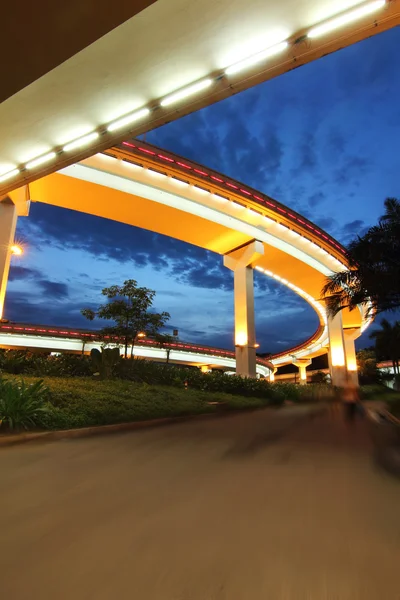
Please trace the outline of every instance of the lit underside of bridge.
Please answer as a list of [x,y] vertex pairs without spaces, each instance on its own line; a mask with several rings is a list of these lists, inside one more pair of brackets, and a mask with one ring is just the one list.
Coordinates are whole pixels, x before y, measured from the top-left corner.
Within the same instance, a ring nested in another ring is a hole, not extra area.
[[[221,254],[226,267],[234,271],[236,367],[241,374],[255,374],[255,341],[253,295],[253,268],[293,290],[316,310],[320,325],[310,340],[273,358],[276,366],[294,361],[305,374],[305,365],[311,358],[329,350],[332,379],[339,384],[347,372],[356,373],[354,341],[368,325],[365,307],[329,319],[319,295],[327,275],[347,267],[343,248],[325,232],[276,201],[222,175],[151,146],[134,142],[122,142],[152,129],[392,27],[400,24],[400,0],[217,0],[203,0],[201,4],[185,0],[141,0],[128,9],[124,3],[115,5],[110,16],[109,3],[102,0],[82,13],[78,0],[65,4],[65,19],[61,23],[57,11],[38,0],[28,19],[22,21],[12,6],[3,20],[3,44],[12,47],[6,37],[17,32],[6,19],[21,21],[16,37],[22,51],[10,55],[2,81],[0,119],[0,311],[3,305],[17,216],[28,215],[31,200],[93,214],[164,234]],[[26,25],[37,33],[35,44],[27,46]]]
[[[300,215],[271,198],[219,173],[146,143],[131,140],[34,182],[9,194],[12,203],[2,202],[0,208],[10,222],[8,246],[12,242],[17,213],[27,211],[30,201],[41,202],[114,220],[166,235],[220,254],[225,266],[234,272],[236,369],[240,374],[254,376],[256,372],[256,342],[254,322],[253,277],[254,269],[286,286],[312,306],[319,318],[319,328],[306,342],[273,358],[274,367],[292,362],[305,374],[305,367],[312,357],[331,351],[331,368],[343,379],[345,370],[356,371],[354,341],[368,325],[364,306],[351,312],[345,310],[334,319],[328,318],[320,293],[326,277],[335,271],[348,268],[344,248],[324,231]],[[2,294],[4,299],[6,281],[3,276]]]
[[[81,330],[74,330],[70,328],[52,327],[18,324],[0,324],[0,348],[16,350],[32,350],[48,352],[65,352],[79,354],[89,354],[92,348],[99,348],[103,342],[96,341],[97,337],[95,333]],[[165,348],[151,340],[138,340],[133,349],[133,356],[162,363],[168,361],[173,364],[186,365],[207,369],[216,369],[234,372],[236,367],[235,352],[223,349],[215,348],[178,341],[172,342]],[[274,368],[271,362],[258,358],[256,367],[257,375],[269,378],[274,372]],[[124,344],[120,344],[121,352]]]
[[400,0],[211,0],[164,0],[115,3],[112,7],[104,0],[84,5],[78,0],[63,3],[63,11],[43,0],[38,0],[24,11],[18,3],[9,6],[2,16],[2,41],[10,56],[3,59],[0,97],[0,195],[112,146],[127,138],[143,133],[333,52],[400,24]]

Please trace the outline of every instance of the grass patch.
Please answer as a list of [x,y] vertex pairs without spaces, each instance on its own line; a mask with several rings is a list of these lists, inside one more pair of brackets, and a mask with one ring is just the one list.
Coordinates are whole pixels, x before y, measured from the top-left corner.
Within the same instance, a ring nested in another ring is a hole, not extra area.
[[[257,398],[245,397],[218,392],[213,393],[196,390],[174,388],[170,386],[158,386],[119,380],[107,380],[99,381],[83,377],[75,378],[43,377],[44,385],[48,388],[49,410],[42,414],[37,425],[47,429],[63,429],[112,424],[168,417],[173,417],[214,412],[219,408],[215,405],[211,405],[210,402],[224,403],[227,409],[259,408],[270,404],[270,400]],[[24,381],[27,385],[37,382],[39,378],[23,376]],[[16,379],[11,375],[6,375],[5,379]]]

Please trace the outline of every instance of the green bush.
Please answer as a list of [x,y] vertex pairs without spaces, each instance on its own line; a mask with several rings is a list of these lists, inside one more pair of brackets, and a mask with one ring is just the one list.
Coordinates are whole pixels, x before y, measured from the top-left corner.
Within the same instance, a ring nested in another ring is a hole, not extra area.
[[[97,380],[81,377],[79,378],[48,378],[44,379],[48,392],[49,403],[44,414],[40,418],[40,426],[50,429],[61,429],[119,423],[166,417],[172,417],[213,412],[218,411],[218,402],[230,410],[268,406],[270,402],[266,399],[250,398],[221,393],[213,393],[181,388],[149,385],[119,380]],[[28,376],[26,380],[29,384],[38,380]]]
[[23,428],[26,429],[33,427],[42,425],[44,415],[49,412],[48,397],[48,390],[44,385],[42,380],[37,381],[28,385],[22,380],[8,380],[0,379],[0,424],[10,430]]
[[63,353],[59,355],[51,355],[48,353],[37,353],[24,351],[6,350],[0,350],[0,371],[12,374],[24,374],[33,375],[41,377],[48,376],[58,376],[62,377],[71,376],[89,376],[91,373],[91,367],[89,358],[85,356]]

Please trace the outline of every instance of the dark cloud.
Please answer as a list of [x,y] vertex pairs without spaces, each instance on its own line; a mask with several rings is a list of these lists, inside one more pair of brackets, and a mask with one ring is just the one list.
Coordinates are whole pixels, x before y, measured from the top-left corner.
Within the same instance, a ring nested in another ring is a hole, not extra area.
[[324,193],[320,191],[318,191],[314,193],[308,198],[308,202],[311,207],[314,208],[325,201],[326,197]]
[[10,269],[8,280],[11,282],[12,281],[31,279],[40,277],[39,271],[35,269],[24,267],[16,265],[12,265]]
[[64,299],[68,297],[68,287],[65,283],[55,282],[43,279],[40,279],[37,283],[40,288],[47,298],[55,300]]
[[334,178],[336,183],[342,185],[351,183],[358,185],[360,176],[361,178],[368,170],[370,166],[369,160],[361,156],[343,157],[343,164],[339,168],[334,171]]
[[80,313],[82,306],[80,303],[66,302],[49,302],[46,296],[34,301],[26,295],[11,289],[6,293],[5,312],[7,318],[13,321],[35,324],[40,324],[64,326],[93,329],[97,326],[88,322]]

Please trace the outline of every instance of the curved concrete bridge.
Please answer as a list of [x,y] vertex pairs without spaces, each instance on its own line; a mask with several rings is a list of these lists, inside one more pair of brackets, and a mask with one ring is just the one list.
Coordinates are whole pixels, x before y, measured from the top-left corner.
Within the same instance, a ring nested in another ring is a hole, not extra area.
[[256,342],[254,320],[253,273],[254,269],[286,286],[310,304],[318,315],[319,327],[307,342],[274,358],[275,367],[292,361],[300,367],[301,379],[305,381],[305,369],[311,358],[330,351],[331,376],[334,383],[341,386],[348,372],[357,379],[354,341],[369,324],[365,306],[351,312],[345,310],[333,319],[329,318],[320,295],[326,276],[335,271],[347,268],[344,248],[323,230],[294,211],[256,190],[203,166],[141,141],[127,141],[110,149],[10,193],[8,199],[0,203],[1,217],[1,231],[0,269],[1,275],[0,303],[3,304],[10,256],[9,247],[14,237],[17,214],[27,214],[30,201],[40,202],[108,218],[176,238],[220,254],[225,266],[234,272],[236,368],[238,373],[247,376],[256,376]]

